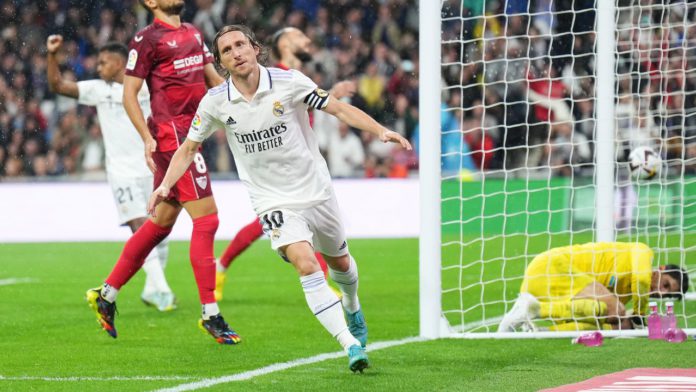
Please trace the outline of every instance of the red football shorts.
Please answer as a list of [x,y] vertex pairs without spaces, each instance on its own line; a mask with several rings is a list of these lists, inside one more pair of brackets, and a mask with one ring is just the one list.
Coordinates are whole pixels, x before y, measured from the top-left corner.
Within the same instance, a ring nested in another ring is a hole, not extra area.
[[[193,161],[184,174],[175,184],[170,191],[169,198],[182,202],[201,199],[213,195],[212,190],[210,177],[203,157],[199,151],[195,156]],[[156,189],[161,183],[165,175],[170,162],[175,152],[175,150],[162,152],[160,151],[153,152],[152,156],[157,168],[154,178],[154,188]]]

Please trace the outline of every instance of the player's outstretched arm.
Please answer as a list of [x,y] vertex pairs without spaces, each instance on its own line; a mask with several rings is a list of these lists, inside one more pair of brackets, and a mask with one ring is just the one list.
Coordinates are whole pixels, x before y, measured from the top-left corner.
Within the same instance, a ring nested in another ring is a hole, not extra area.
[[62,95],[74,98],[79,98],[79,92],[77,83],[72,81],[63,79],[59,69],[58,62],[56,56],[58,51],[62,45],[63,39],[62,35],[50,35],[47,39],[47,79],[50,91]]
[[186,139],[180,147],[176,151],[172,158],[166,173],[160,185],[152,194],[148,203],[148,213],[155,217],[155,207],[168,196],[172,186],[179,180],[186,170],[191,164],[201,144],[202,143]]
[[384,142],[391,142],[398,143],[404,148],[408,150],[412,149],[411,145],[408,140],[404,138],[399,134],[384,127],[360,109],[337,99],[330,99],[328,105],[322,110],[335,116],[339,119],[352,127],[375,134]]
[[152,154],[156,149],[157,143],[151,135],[138,100],[138,93],[142,87],[144,80],[137,77],[126,75],[124,79],[123,106],[131,121],[140,135],[145,145],[145,154],[146,162],[150,170],[154,173],[156,170],[156,166],[152,158]]

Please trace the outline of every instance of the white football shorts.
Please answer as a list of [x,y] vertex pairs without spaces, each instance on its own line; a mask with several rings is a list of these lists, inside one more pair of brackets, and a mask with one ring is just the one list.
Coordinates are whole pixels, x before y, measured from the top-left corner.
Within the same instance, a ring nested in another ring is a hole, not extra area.
[[315,206],[304,209],[282,209],[267,211],[261,214],[259,218],[265,233],[271,238],[271,247],[285,259],[285,255],[278,249],[284,246],[303,241],[309,242],[315,250],[328,256],[335,257],[343,256],[349,253],[344,227],[341,220],[338,206],[335,196]]
[[111,187],[117,210],[119,225],[125,225],[130,221],[137,218],[147,217],[147,213],[146,209],[149,198],[153,190],[153,176],[133,177],[121,177],[108,175],[108,182]]

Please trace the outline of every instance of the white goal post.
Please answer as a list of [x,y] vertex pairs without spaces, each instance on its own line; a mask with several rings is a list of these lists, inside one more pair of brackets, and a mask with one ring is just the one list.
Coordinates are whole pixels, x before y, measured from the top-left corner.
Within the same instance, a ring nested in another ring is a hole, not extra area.
[[[498,324],[516,302],[526,269],[534,257],[549,249],[592,242],[646,243],[654,252],[653,267],[676,265],[690,273],[690,291],[675,306],[679,325],[691,334],[696,333],[696,307],[694,286],[696,273],[696,3],[685,2],[626,0],[558,0],[474,2],[443,0],[435,2],[419,0],[419,136],[420,210],[419,267],[420,333],[421,337],[510,338],[579,336],[584,328],[568,329],[551,316],[534,323],[534,332],[498,332]],[[631,176],[627,156],[636,147],[650,147],[662,158],[662,167],[655,178],[641,181]],[[605,336],[647,336],[645,329],[604,330]],[[571,325],[584,325],[572,318]]]

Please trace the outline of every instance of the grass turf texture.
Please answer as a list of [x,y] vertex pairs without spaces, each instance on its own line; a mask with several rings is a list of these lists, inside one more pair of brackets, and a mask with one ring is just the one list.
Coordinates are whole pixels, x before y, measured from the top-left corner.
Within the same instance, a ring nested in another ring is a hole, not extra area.
[[[119,311],[116,321],[119,337],[116,341],[100,330],[83,297],[86,289],[95,286],[108,274],[121,249],[122,243],[0,244],[0,278],[31,278],[37,281],[0,287],[0,377],[91,377],[182,376],[191,380],[70,381],[0,380],[0,390],[73,391],[77,390],[122,391],[150,390],[202,379],[238,373],[277,363],[340,349],[308,311],[295,271],[270,250],[266,241],[255,243],[232,267],[221,308],[225,317],[245,340],[238,346],[220,346],[196,327],[200,309],[193,276],[188,260],[188,242],[172,243],[167,275],[179,299],[179,310],[162,314],[144,306],[138,297],[144,280],[140,272],[124,289],[118,299]],[[296,390],[318,391],[335,390],[531,390],[584,380],[589,377],[633,367],[689,367],[694,341],[679,345],[636,339],[610,339],[600,349],[571,346],[568,339],[542,340],[445,340],[417,343],[371,352],[372,367],[361,376],[348,372],[346,357],[299,367],[244,381],[218,385],[205,390],[253,390],[257,391]],[[418,334],[418,285],[417,240],[351,240],[351,249],[361,268],[361,298],[369,326],[371,342],[404,338]],[[218,255],[227,243],[218,242]]]

